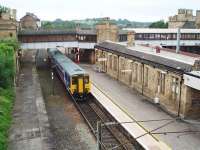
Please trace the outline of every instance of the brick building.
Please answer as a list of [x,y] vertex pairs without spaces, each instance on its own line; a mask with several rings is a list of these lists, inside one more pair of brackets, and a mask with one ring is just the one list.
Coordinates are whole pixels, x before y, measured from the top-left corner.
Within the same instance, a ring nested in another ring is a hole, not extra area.
[[178,14],[173,16],[169,17],[168,28],[200,28],[200,12],[198,9],[196,12],[196,16],[193,15],[193,10],[189,9],[179,9],[178,12]]
[[37,29],[41,27],[41,23],[39,18],[35,15],[32,13],[26,13],[26,15],[20,19],[20,27],[22,30],[25,29]]
[[16,10],[14,9],[8,9],[7,11],[0,14],[0,38],[12,37],[16,37],[17,33],[17,27],[16,14]]
[[[127,45],[120,44],[116,42],[107,41],[99,43],[95,46],[96,64],[100,70],[104,72],[135,90],[139,92],[143,95],[147,97],[151,102],[159,104],[162,108],[175,115],[179,115],[183,117],[200,117],[200,86],[196,87],[195,85],[200,83],[200,73],[197,71],[200,70],[200,59],[196,56],[189,56],[175,53],[164,50],[157,48],[135,45],[129,41]],[[133,39],[134,32],[127,35],[132,37],[128,37],[128,41]],[[194,84],[186,83],[193,80],[193,76],[196,81]]]

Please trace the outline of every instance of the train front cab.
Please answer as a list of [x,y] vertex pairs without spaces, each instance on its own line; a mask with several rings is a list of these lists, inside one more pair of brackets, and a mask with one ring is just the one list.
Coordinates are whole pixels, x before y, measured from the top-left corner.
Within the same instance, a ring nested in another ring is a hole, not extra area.
[[89,75],[75,75],[71,77],[71,80],[70,91],[75,98],[76,96],[76,99],[81,100],[82,100],[86,99],[88,95],[90,92],[90,84]]

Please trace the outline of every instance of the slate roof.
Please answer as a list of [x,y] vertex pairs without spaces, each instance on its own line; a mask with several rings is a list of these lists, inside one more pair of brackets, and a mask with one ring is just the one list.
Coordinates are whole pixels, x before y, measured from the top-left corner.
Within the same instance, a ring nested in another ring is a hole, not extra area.
[[74,30],[52,30],[54,29],[49,30],[43,29],[39,29],[41,30],[22,30],[18,32],[18,35],[64,35],[68,34],[72,35],[70,34],[74,35],[76,34],[83,35],[96,35],[96,31],[94,30],[82,30],[78,31]]
[[70,30],[45,30],[42,29],[38,30],[22,30],[18,32],[18,35],[55,35],[60,34],[58,35],[72,34],[76,34],[76,31]]
[[[111,42],[107,42],[107,41],[95,45],[95,48],[97,48],[110,52],[132,59],[135,59],[146,64],[150,64],[154,66],[167,68],[165,69],[169,70],[171,70],[170,69],[177,72],[187,72],[191,71],[193,66],[189,64],[171,59],[166,58],[164,57],[158,56],[151,54],[134,50],[127,47],[127,46]],[[136,46],[135,48],[137,48]]]
[[195,23],[196,22],[188,21],[183,25],[182,29],[183,28],[188,29],[195,29],[196,28]]

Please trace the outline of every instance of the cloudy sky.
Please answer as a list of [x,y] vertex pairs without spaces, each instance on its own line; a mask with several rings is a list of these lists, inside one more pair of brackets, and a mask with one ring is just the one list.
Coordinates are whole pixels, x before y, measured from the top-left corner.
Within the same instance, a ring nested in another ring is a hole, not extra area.
[[17,9],[17,15],[18,19],[22,17],[27,12],[31,12],[37,15],[40,19],[45,20],[55,20],[56,18],[60,18],[64,20],[81,19],[87,18],[102,17],[108,17],[116,19],[121,18],[125,18],[130,20],[139,21],[156,21],[162,19],[167,20],[169,16],[174,15],[177,11],[178,8],[186,8],[195,10],[200,9],[200,0],[0,0],[0,4],[8,7]]

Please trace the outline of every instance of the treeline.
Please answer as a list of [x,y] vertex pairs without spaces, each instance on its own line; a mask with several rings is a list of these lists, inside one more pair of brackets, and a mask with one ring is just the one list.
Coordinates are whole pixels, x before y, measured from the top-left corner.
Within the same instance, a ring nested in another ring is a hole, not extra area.
[[15,67],[15,50],[17,50],[19,45],[16,39],[3,39],[5,40],[0,40],[0,150],[5,150],[7,149],[8,135],[8,131],[11,123],[12,117],[11,119],[11,114],[14,98],[14,87]]
[[168,28],[168,22],[163,21],[165,20],[162,20],[154,22],[148,27],[151,28]]
[[[78,26],[81,28],[95,28],[96,24],[104,20],[101,18],[94,18],[92,19],[76,20],[68,21],[64,21],[60,19],[56,19],[55,21],[42,21],[42,28],[45,29],[66,29],[73,30]],[[109,21],[118,25],[118,27],[123,28],[168,28],[168,23],[163,20],[158,21],[154,22],[140,22],[130,21],[126,19],[122,19],[114,20],[116,19],[112,19]]]
[[[102,21],[102,18],[94,18],[90,19],[78,20],[64,21],[60,19],[56,19],[55,21],[42,21],[42,28],[47,29],[74,29],[78,26],[80,26],[82,28],[95,28],[96,24]],[[126,27],[131,27],[135,28],[139,27],[144,28],[148,27],[151,23],[152,22],[140,22],[130,21],[126,19],[117,19],[119,20],[112,19],[110,21],[116,24],[121,28]]]

